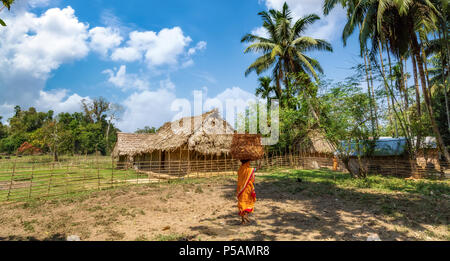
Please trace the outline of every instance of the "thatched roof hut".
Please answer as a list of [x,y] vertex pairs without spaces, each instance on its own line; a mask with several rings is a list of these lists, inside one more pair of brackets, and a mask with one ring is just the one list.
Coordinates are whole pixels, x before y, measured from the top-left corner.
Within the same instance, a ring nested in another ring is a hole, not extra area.
[[155,151],[170,152],[174,151],[185,146],[189,151],[195,151],[201,154],[210,155],[214,155],[229,154],[234,130],[225,120],[220,117],[218,110],[213,110],[202,115],[191,117],[186,117],[176,121],[166,123],[160,128],[156,134],[138,134],[118,133],[118,140],[113,152],[114,157],[126,156],[131,157],[151,153]]
[[311,143],[311,149],[316,153],[328,154],[332,154],[335,153],[335,150],[330,142],[326,139],[325,135],[318,130],[313,130],[308,133],[308,137]]
[[117,138],[117,142],[114,149],[112,154],[114,157],[127,156],[133,156],[143,152],[149,144],[151,144],[153,139],[155,138],[156,134],[141,134],[121,133],[117,133],[118,137]]
[[305,153],[330,155],[335,153],[336,150],[334,148],[332,144],[328,141],[323,133],[318,129],[314,129],[309,131],[303,139],[297,145],[299,150]]

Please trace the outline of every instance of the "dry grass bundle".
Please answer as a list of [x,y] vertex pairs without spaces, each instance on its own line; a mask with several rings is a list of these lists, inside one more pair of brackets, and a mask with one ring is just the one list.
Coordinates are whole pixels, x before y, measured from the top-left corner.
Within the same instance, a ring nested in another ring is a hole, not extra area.
[[231,154],[234,159],[245,160],[256,160],[261,159],[264,155],[264,149],[261,143],[261,135],[245,134],[234,134],[231,147]]

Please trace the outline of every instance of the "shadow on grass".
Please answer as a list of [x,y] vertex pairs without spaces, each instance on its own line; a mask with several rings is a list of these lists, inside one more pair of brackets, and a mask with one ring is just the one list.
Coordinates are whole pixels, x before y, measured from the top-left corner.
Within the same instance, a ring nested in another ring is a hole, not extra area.
[[31,236],[25,237],[20,236],[16,236],[0,237],[0,241],[66,241],[66,236],[58,233],[50,236],[44,239],[40,240],[36,238]]
[[[265,234],[284,234],[317,240],[366,240],[368,235],[376,232],[382,240],[420,240],[429,236],[434,239],[445,240],[450,240],[450,235],[436,235],[425,226],[429,225],[434,226],[448,225],[450,220],[450,206],[448,198],[450,192],[449,183],[443,182],[415,181],[406,181],[402,179],[377,176],[371,177],[364,181],[351,179],[347,174],[338,173],[330,171],[303,171],[277,172],[270,175],[257,175],[256,190],[258,201],[254,210],[258,212],[258,204],[264,204],[265,199],[281,203],[272,205],[269,210],[262,213],[256,213],[257,223],[270,227],[263,234],[259,230],[250,233],[250,240],[272,240],[276,238]],[[234,212],[217,217],[224,220],[226,225],[235,226],[239,218]],[[234,198],[235,186],[229,185],[226,199]],[[280,208],[283,204],[286,208]]]

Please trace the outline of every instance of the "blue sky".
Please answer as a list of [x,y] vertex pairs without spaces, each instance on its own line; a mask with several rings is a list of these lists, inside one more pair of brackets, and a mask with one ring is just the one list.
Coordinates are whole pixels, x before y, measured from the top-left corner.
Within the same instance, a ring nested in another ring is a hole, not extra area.
[[[242,53],[246,46],[239,42],[243,35],[250,32],[260,32],[261,21],[257,13],[263,10],[280,7],[285,1],[279,0],[241,0],[215,1],[193,0],[168,0],[164,1],[136,0],[125,1],[115,0],[19,0],[10,13],[2,11],[1,15],[8,24],[8,28],[0,28],[0,67],[9,69],[0,71],[0,117],[9,118],[16,104],[26,108],[33,106],[40,110],[49,110],[74,112],[80,110],[80,100],[102,96],[113,102],[123,106],[124,112],[117,124],[122,131],[134,131],[145,126],[159,126],[166,121],[170,121],[176,112],[170,110],[170,103],[176,99],[193,99],[193,90],[203,90],[204,99],[216,98],[220,100],[251,97],[257,85],[257,77],[255,73],[245,78],[244,71],[257,56]],[[307,34],[330,41],[335,49],[334,53],[311,53],[310,55],[318,59],[325,71],[326,77],[339,82],[351,74],[349,68],[359,62],[357,42],[353,38],[344,49],[340,36],[345,18],[343,10],[337,9],[312,27]],[[288,0],[294,15],[298,17],[311,13],[320,14],[321,0]]]

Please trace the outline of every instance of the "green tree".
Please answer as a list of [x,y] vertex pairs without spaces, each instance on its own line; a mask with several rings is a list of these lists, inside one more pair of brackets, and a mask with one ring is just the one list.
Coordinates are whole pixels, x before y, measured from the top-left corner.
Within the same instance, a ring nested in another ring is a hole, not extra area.
[[154,127],[145,126],[143,129],[139,129],[134,132],[137,134],[153,134],[157,132],[156,128]]
[[[437,124],[428,86],[426,71],[426,61],[423,54],[424,49],[419,40],[424,40],[423,33],[437,28],[436,23],[437,19],[444,20],[448,17],[441,14],[432,1],[424,0],[370,0],[336,1],[331,0],[325,2],[324,11],[329,12],[338,2],[347,8],[348,22],[344,29],[343,36],[344,40],[348,38],[353,32],[356,27],[360,26],[359,36],[361,48],[365,48],[370,41],[372,45],[373,52],[381,51],[380,42],[384,42],[389,48],[388,54],[390,51],[399,58],[403,77],[406,70],[402,69],[408,53],[411,55],[415,78],[417,110],[420,118],[420,107],[419,80],[421,87],[422,93],[424,100],[424,105],[430,121],[431,128],[436,138],[440,150],[444,155],[446,159],[450,162],[450,155],[446,149],[438,124]],[[384,77],[384,83],[387,84],[387,77]],[[420,34],[422,34],[422,38],[418,38]]]
[[[327,126],[324,128],[327,139],[332,143],[339,153],[339,156],[347,169],[354,178],[364,178],[368,175],[365,166],[365,158],[370,157],[373,153],[377,137],[372,137],[371,116],[371,98],[368,94],[363,92],[360,86],[361,84],[359,75],[358,74],[353,77],[349,77],[345,82],[336,84],[330,87],[327,93],[319,97],[322,114],[322,125]],[[358,165],[357,169],[349,165],[350,157],[356,155]]]
[[281,97],[272,95],[277,93],[276,90],[275,86],[272,85],[272,78],[267,76],[263,77],[258,78],[259,85],[255,92],[256,96],[263,98],[261,99],[266,99],[269,107],[271,103],[271,99],[275,98],[276,99],[280,100]]
[[315,14],[308,15],[294,22],[291,13],[287,4],[285,3],[281,11],[275,10],[264,11],[259,13],[263,21],[263,26],[266,30],[269,36],[267,38],[251,34],[247,34],[242,38],[241,42],[250,43],[244,53],[254,52],[263,54],[254,63],[249,66],[245,73],[247,75],[255,71],[258,75],[272,68],[272,76],[276,84],[276,97],[282,97],[283,91],[281,84],[283,81],[285,88],[289,88],[289,80],[287,76],[290,73],[304,72],[310,74],[317,80],[318,78],[317,72],[323,73],[323,71],[318,61],[308,56],[305,52],[312,51],[333,51],[331,44],[323,40],[302,35],[308,26],[321,19]]

